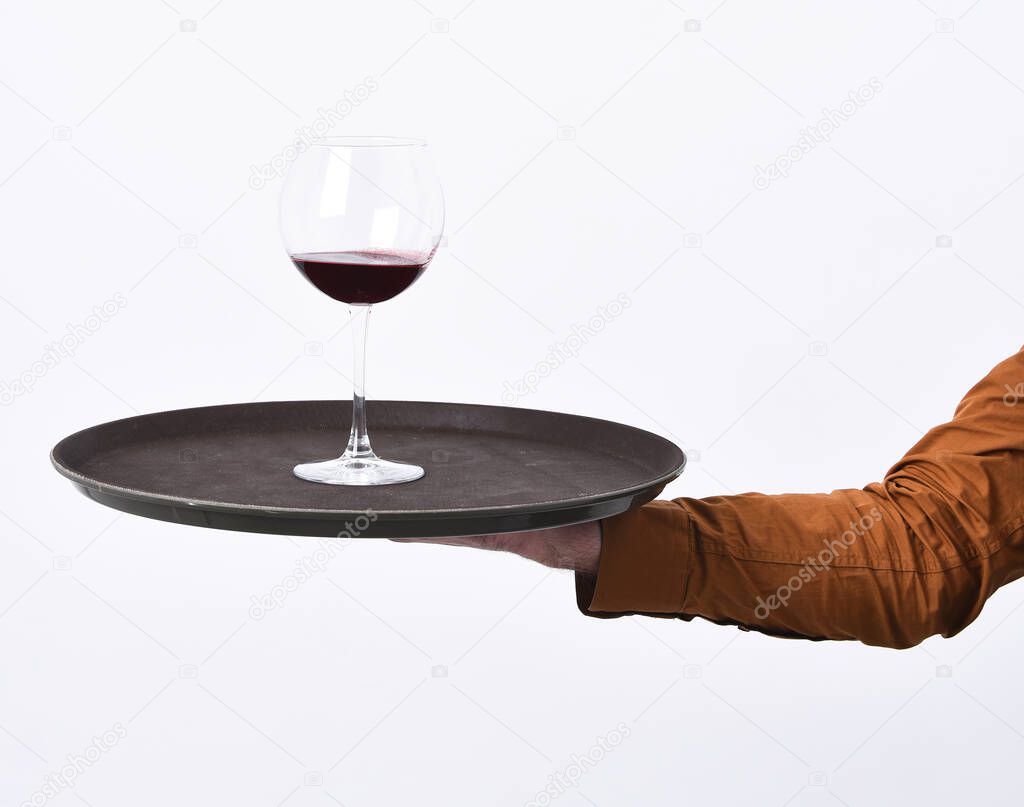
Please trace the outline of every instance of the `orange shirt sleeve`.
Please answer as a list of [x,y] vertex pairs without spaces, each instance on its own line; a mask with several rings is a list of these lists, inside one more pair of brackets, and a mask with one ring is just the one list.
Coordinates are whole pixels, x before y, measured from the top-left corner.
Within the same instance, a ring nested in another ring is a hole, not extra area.
[[932,429],[878,482],[861,489],[838,490],[828,494],[743,495],[657,501],[602,522],[602,551],[597,576],[576,575],[579,607],[593,617],[634,613],[690,619],[695,616],[775,635],[816,639],[855,639],[875,646],[909,647],[936,633],[951,637],[974,620],[993,591],[1024,574],[1024,350],[1000,363],[964,397],[950,422]]

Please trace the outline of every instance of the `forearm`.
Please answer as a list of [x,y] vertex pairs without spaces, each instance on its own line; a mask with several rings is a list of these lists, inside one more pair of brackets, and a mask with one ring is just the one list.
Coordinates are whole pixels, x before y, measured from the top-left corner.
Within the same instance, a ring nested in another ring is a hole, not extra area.
[[596,577],[580,577],[580,607],[595,616],[637,613],[704,618],[781,635],[828,639],[856,639],[871,644],[905,648],[933,634],[952,635],[971,622],[994,589],[1024,573],[1021,502],[1024,478],[1024,405],[1008,406],[1002,395],[1024,378],[1024,355],[1018,354],[999,365],[967,395],[952,421],[929,432],[880,482],[861,490],[841,490],[830,494],[744,495],[656,502],[604,522],[601,560]]

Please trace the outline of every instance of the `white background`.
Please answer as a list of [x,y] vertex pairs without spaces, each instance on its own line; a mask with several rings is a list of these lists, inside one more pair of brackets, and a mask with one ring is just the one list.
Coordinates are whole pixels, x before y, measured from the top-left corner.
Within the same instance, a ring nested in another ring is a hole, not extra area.
[[[1023,723],[1024,587],[1001,590],[964,634],[907,651],[771,639],[697,621],[589,620],[576,612],[571,577],[507,556],[438,547],[356,542],[261,621],[249,618],[250,600],[283,580],[316,542],[192,529],[113,513],[78,496],[48,465],[49,447],[72,430],[141,412],[223,402],[348,396],[349,357],[344,308],[316,294],[286,261],[275,222],[279,179],[253,190],[249,172],[280,154],[297,130],[370,78],[378,86],[332,133],[421,135],[431,140],[448,199],[448,242],[417,286],[376,312],[370,342],[370,396],[500,403],[504,389],[620,292],[630,308],[517,404],[622,420],[671,437],[693,454],[688,470],[667,495],[828,490],[874,481],[993,364],[1020,347],[1024,116],[1023,11],[1011,0],[827,2],[501,2],[494,0],[251,3],[182,1],[68,2],[4,2],[0,26],[1,382],[13,382],[74,324],[119,292],[128,305],[0,412],[0,804],[19,805],[95,737],[120,722],[128,733],[53,801],[68,805],[522,805],[622,722],[629,736],[553,803],[588,805],[1018,803]],[[871,77],[884,88],[767,190],[754,187],[755,167],[770,163]]]

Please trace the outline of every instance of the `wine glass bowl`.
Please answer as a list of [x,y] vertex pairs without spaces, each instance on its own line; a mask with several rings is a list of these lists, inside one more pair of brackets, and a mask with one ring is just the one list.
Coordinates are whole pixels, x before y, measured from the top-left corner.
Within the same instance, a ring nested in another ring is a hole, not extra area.
[[388,137],[325,137],[304,151],[291,165],[282,190],[280,212],[282,237],[292,262],[307,280],[324,294],[350,305],[354,360],[353,420],[347,448],[338,459],[299,464],[294,474],[309,481],[342,485],[377,485],[411,481],[425,474],[421,467],[383,459],[374,454],[366,427],[364,377],[366,327],[372,305],[389,300],[413,284],[425,272],[440,242],[444,224],[444,200],[427,145],[423,140]]

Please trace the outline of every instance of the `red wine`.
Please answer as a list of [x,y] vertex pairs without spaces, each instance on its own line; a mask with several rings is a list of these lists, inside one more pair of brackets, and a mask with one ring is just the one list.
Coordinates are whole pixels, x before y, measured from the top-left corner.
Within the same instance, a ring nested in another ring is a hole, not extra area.
[[391,253],[379,251],[356,251],[295,254],[290,256],[294,264],[312,284],[322,292],[337,300],[351,304],[362,305],[374,304],[393,298],[411,285],[425,269],[430,257],[411,253]]

